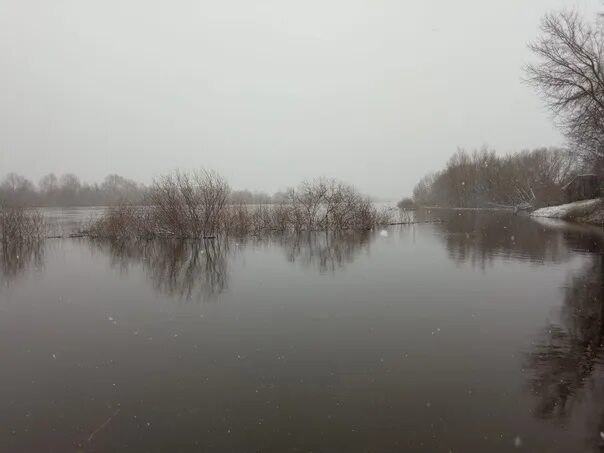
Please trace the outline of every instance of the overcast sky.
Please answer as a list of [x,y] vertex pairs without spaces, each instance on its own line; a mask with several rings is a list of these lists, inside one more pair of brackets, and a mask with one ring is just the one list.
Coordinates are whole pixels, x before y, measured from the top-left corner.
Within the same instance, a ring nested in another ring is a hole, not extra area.
[[395,199],[409,193],[422,174],[441,168],[457,147],[472,149],[486,144],[502,153],[563,143],[535,93],[521,83],[521,65],[530,59],[525,44],[535,37],[543,13],[564,7],[575,7],[591,18],[602,5],[599,0],[304,0],[131,1],[0,0],[0,176],[12,170],[37,181],[46,172],[74,172],[87,181],[101,180],[107,173],[118,173],[145,183],[171,169],[213,168],[226,176],[232,186],[272,192],[319,175],[340,178],[375,196]]

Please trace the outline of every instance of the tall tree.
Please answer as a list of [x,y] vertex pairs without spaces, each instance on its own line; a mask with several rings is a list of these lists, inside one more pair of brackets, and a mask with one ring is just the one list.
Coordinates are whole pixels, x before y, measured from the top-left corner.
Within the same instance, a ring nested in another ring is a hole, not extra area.
[[541,35],[539,39],[528,46],[538,58],[538,62],[525,67],[527,81],[539,91],[568,140],[572,150],[594,171],[604,175],[604,35],[602,22],[585,23],[576,12],[568,11],[544,16],[541,26]]

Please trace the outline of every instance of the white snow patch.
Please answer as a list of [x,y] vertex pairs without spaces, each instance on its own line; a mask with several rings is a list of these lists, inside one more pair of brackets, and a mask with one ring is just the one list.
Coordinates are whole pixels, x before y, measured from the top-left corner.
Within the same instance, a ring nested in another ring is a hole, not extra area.
[[590,209],[596,207],[601,200],[599,199],[593,199],[589,200],[584,200],[561,205],[542,208],[533,211],[530,215],[534,217],[563,218],[567,217],[578,211]]

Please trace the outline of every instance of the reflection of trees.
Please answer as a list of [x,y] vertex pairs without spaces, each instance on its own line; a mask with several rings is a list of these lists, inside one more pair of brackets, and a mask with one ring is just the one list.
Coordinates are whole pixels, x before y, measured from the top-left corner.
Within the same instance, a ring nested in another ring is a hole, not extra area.
[[[535,413],[536,417],[562,422],[568,419],[579,404],[582,396],[586,393],[590,399],[597,399],[599,379],[596,375],[603,356],[604,328],[604,257],[601,253],[602,240],[600,236],[582,234],[567,236],[570,248],[600,252],[578,273],[570,278],[568,285],[565,289],[564,302],[560,315],[560,323],[552,323],[545,328],[541,335],[540,339],[526,357],[527,379],[528,388],[537,399]],[[596,451],[603,451],[604,444],[600,433],[604,430],[604,412],[588,415],[588,441]],[[599,397],[603,396],[601,390]]]
[[536,413],[539,417],[566,416],[578,391],[582,389],[593,372],[595,364],[601,349],[604,331],[604,316],[602,300],[602,260],[598,258],[588,265],[580,274],[573,277],[568,288],[566,288],[564,304],[561,315],[561,325],[551,324],[546,328],[542,339],[528,356],[529,368],[533,373],[528,385],[540,400]]
[[587,415],[587,441],[594,451],[604,452],[604,385],[603,348],[604,338],[604,232],[599,228],[548,220],[533,219],[522,215],[514,216],[506,212],[484,211],[435,210],[417,214],[424,217],[440,218],[445,221],[434,226],[439,229],[451,259],[457,262],[483,267],[497,257],[526,260],[535,263],[558,262],[570,259],[573,250],[584,253],[587,263],[580,271],[570,277],[564,292],[564,300],[558,322],[551,323],[544,328],[538,341],[526,356],[527,387],[537,400],[534,415],[539,418],[565,423],[579,415]]
[[157,291],[187,299],[196,298],[212,297],[221,293],[226,289],[228,282],[228,267],[227,263],[228,243],[214,240],[193,241],[187,240],[162,240],[144,241],[140,240],[94,241],[95,246],[109,253],[113,265],[125,270],[133,263],[140,263]]
[[[218,295],[226,289],[228,284],[228,260],[234,248],[230,247],[229,241],[223,238],[219,240],[208,240],[202,241],[161,239],[149,240],[96,240],[92,242],[94,248],[102,250],[110,256],[112,266],[118,267],[126,272],[132,264],[140,264],[156,290],[183,298],[206,298]],[[352,261],[360,250],[368,245],[370,233],[348,232],[344,233],[311,233],[296,235],[277,235],[254,240],[255,244],[276,245],[283,247],[288,261],[301,263],[306,266],[316,266],[322,272],[335,270]]]
[[495,211],[453,210],[440,209],[416,214],[419,220],[423,220],[427,218],[439,218],[444,221],[435,225],[442,233],[441,237],[444,241],[450,258],[459,263],[464,263],[468,262],[475,266],[483,268],[496,257],[509,258],[519,258],[535,262],[555,262],[567,259],[569,255],[564,238],[564,233],[560,230],[552,229],[538,223],[529,217],[524,215],[513,216],[510,212]]
[[370,232],[355,232],[323,233],[307,233],[295,235],[282,236],[278,240],[280,245],[284,248],[288,262],[299,262],[305,266],[312,267],[316,266],[320,272],[334,271],[353,261],[360,250],[368,246],[370,239]]
[[34,241],[32,242],[20,242],[4,243],[0,245],[0,288],[7,285],[21,275],[27,270],[33,266],[39,268],[43,266],[44,258],[44,241]]

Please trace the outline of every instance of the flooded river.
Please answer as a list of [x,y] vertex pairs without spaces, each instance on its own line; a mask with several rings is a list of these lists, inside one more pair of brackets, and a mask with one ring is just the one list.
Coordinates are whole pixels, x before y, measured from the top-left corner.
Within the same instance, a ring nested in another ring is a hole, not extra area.
[[[48,239],[39,247],[3,251],[0,260],[0,452],[127,451],[206,452],[600,452],[604,447],[604,371],[602,353],[604,329],[604,235],[599,228],[557,223],[499,212],[435,211],[418,217],[441,218],[444,222],[392,227],[364,234],[283,236],[229,241],[132,241],[116,243],[83,239]],[[49,211],[45,214],[61,228],[74,228],[98,211]]]

